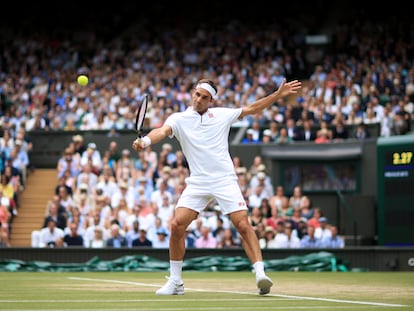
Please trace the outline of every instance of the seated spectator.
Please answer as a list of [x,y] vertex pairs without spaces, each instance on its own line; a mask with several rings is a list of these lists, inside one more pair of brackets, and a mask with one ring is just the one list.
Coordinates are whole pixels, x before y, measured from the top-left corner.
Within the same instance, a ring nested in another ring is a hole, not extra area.
[[296,186],[293,188],[293,192],[291,196],[289,197],[289,201],[288,205],[294,208],[299,207],[301,207],[302,204],[305,198],[305,197],[303,194],[303,192],[301,186]]
[[74,193],[73,192],[74,189],[70,186],[67,183],[67,174],[63,174],[62,176],[58,178],[58,183],[55,187],[55,194],[59,194],[59,189],[61,186],[66,187],[67,191],[70,196],[73,196]]
[[[276,141],[283,142],[290,142],[295,141],[298,139],[298,135],[300,131],[300,129],[296,124],[295,119],[291,117],[292,118],[287,118],[285,127],[280,128],[278,137],[277,137]],[[289,141],[280,141],[280,137],[281,135],[289,137]],[[285,131],[281,132],[281,131],[282,129],[286,129],[286,136],[284,132]]]
[[264,235],[263,236],[259,238],[259,243],[261,248],[264,249],[270,248],[274,248],[275,241],[274,239],[276,234],[276,230],[271,226],[265,226],[264,233]]
[[0,221],[0,248],[5,247],[10,247],[9,233],[7,229],[7,227],[6,229]]
[[[256,207],[260,207],[263,199],[269,199],[269,195],[264,191],[264,185],[260,184],[255,187],[253,192],[248,196],[249,208],[251,209]],[[261,172],[257,174],[263,174],[265,173]]]
[[195,246],[196,237],[193,232],[191,228],[192,227],[188,227],[185,233],[186,234],[185,243],[186,248],[194,248]]
[[298,236],[296,231],[293,229],[292,225],[289,221],[285,221],[284,224],[284,234],[283,236],[281,235],[278,241],[277,247],[280,248],[300,248],[300,240]]
[[321,240],[316,237],[315,236],[315,227],[308,225],[307,228],[307,235],[303,236],[300,242],[300,247],[303,248],[318,248],[322,247],[322,245]]
[[302,217],[306,218],[308,220],[312,218],[313,217],[314,209],[312,205],[312,203],[309,197],[308,196],[304,196],[300,206],[301,212]]
[[168,143],[164,143],[161,148],[159,155],[158,167],[163,167],[165,166],[174,167],[177,160],[177,157],[173,149],[172,145]]
[[331,224],[330,228],[331,234],[323,238],[322,239],[321,243],[321,247],[330,248],[344,248],[345,246],[345,242],[344,238],[339,235],[338,234],[338,230],[336,226],[332,226]]
[[23,180],[22,181],[24,185],[26,182],[27,177],[29,173],[30,164],[29,154],[23,146],[24,141],[20,139],[16,139],[15,142],[15,147],[13,153],[16,153],[16,158],[19,159],[20,164],[20,168],[22,175]]
[[66,171],[69,171],[69,176],[72,177],[76,176],[80,171],[81,169],[79,160],[80,156],[75,157],[73,150],[72,151],[73,148],[68,147],[64,149],[62,156],[58,159],[57,164],[58,178],[60,178],[64,175]]
[[280,219],[277,223],[275,232],[276,232],[274,239],[272,242],[272,244],[267,247],[271,248],[281,248],[285,246],[287,239],[287,237],[285,233],[285,221],[281,220]]
[[[279,134],[279,125],[276,121],[272,121],[271,119],[269,126],[268,131],[269,129],[268,133],[270,133],[272,143],[273,142],[274,142]],[[274,105],[273,107],[275,107]]]
[[53,219],[56,223],[57,227],[63,230],[66,228],[67,222],[67,211],[61,206],[59,206],[55,200],[50,200],[47,205],[47,212],[43,223],[42,228],[47,227],[47,225],[49,221],[49,219]]
[[263,138],[262,139],[262,143],[266,144],[273,143],[272,134],[271,130],[269,129],[265,129],[262,134]]
[[359,123],[353,135],[353,137],[359,140],[363,140],[370,137],[370,134],[365,124],[363,123]]
[[107,247],[120,248],[129,246],[127,240],[123,234],[120,230],[120,226],[118,224],[114,223],[111,226],[111,234],[107,241]]
[[92,193],[93,191],[89,189],[87,183],[83,183],[79,185],[79,186],[75,191],[72,196],[75,207],[76,205],[79,209],[81,214],[85,217],[90,214],[93,210],[95,210],[96,203],[95,201],[95,197]]
[[327,121],[322,120],[320,123],[319,128],[317,131],[317,139],[321,134],[324,136],[326,136],[326,139],[329,141],[331,141],[333,137],[333,132],[329,127],[329,125]]
[[246,131],[246,135],[241,141],[242,144],[255,144],[260,143],[260,140],[254,138],[255,131],[251,128],[250,128]]
[[163,226],[156,231],[156,236],[152,241],[152,247],[155,248],[166,248],[166,250],[169,246],[168,231]]
[[395,134],[398,135],[403,135],[411,131],[411,127],[412,113],[409,112],[409,108],[405,106],[408,105],[409,99],[405,100],[402,98],[400,98],[396,107],[394,107],[394,126]]
[[87,147],[85,143],[84,138],[82,135],[78,134],[72,137],[72,140],[74,148],[74,152],[78,154],[80,158],[85,150],[86,152]]
[[[86,227],[83,234],[82,234],[84,242],[84,247],[92,247],[92,244],[96,244],[96,248],[103,243],[106,247],[106,241],[109,236],[107,229],[105,229],[105,221],[101,219],[101,214],[99,211],[95,210],[88,220],[87,225],[87,229]],[[95,229],[99,229],[101,232],[97,234]]]
[[147,234],[147,230],[141,227],[139,237],[133,240],[132,243],[132,247],[152,247],[152,241],[148,239]]
[[59,243],[58,240],[62,240],[65,234],[63,230],[57,227],[57,223],[54,219],[50,218],[47,223],[47,226],[41,229],[38,235],[38,243],[37,245],[33,245],[37,238],[33,239],[33,234],[36,236],[36,232],[32,234],[32,247],[39,247],[43,248],[48,247],[52,248],[57,247]]
[[26,177],[27,172],[24,160],[20,157],[16,148],[13,148],[10,152],[10,154],[8,158],[7,157],[7,161],[11,163],[11,166],[13,166],[20,177],[21,182],[24,186],[25,185]]
[[107,246],[106,243],[106,241],[104,237],[104,231],[105,229],[99,226],[95,226],[94,229],[94,235],[92,239],[90,242],[88,247],[93,248],[103,248]]
[[15,140],[14,140],[10,130],[6,128],[6,129],[3,130],[3,134],[4,135],[0,136],[0,149],[4,154],[5,158],[9,158],[11,150],[14,149],[15,145]]
[[271,207],[271,215],[265,219],[265,225],[273,227],[276,231],[277,228],[277,225],[279,221],[283,221],[283,217],[281,217],[280,212],[280,210],[275,206],[273,207]]
[[115,208],[120,204],[121,199],[124,199],[127,207],[131,212],[135,204],[135,196],[134,189],[132,186],[128,185],[128,183],[121,179],[118,183],[118,190],[114,192],[111,198],[110,199],[111,205],[114,209]]
[[298,141],[306,141],[311,142],[315,141],[316,137],[316,132],[313,127],[313,123],[309,120],[305,120],[304,119],[302,128],[299,130],[296,139]]
[[98,151],[97,146],[94,142],[90,142],[89,144],[88,142],[87,148],[81,155],[80,161],[80,165],[83,167],[89,163],[90,164],[92,168],[92,172],[97,175],[99,175],[103,167],[103,163],[101,154],[99,150]]
[[328,223],[328,219],[326,217],[322,216],[319,219],[319,227],[316,228],[315,232],[315,236],[322,240],[331,236],[331,232],[330,227],[332,226]]
[[308,224],[309,226],[313,226],[315,228],[319,228],[320,226],[320,217],[321,219],[323,215],[323,211],[318,207],[314,207],[313,210],[313,215],[312,217],[308,219]]
[[224,228],[223,231],[222,237],[218,243],[217,248],[237,248],[241,247],[240,243],[235,239],[234,234],[231,228]]
[[212,234],[210,227],[203,224],[201,227],[201,236],[196,239],[195,243],[195,247],[198,248],[216,248],[218,243],[217,240]]
[[342,121],[338,121],[333,130],[333,134],[332,137],[333,141],[338,142],[343,141],[349,138],[349,134],[348,130],[345,126],[345,125]]
[[6,166],[1,174],[7,176],[8,182],[8,184],[12,186],[14,192],[13,196],[15,199],[15,203],[17,207],[19,206],[20,198],[20,197],[24,190],[24,186],[22,182],[21,183],[20,175],[14,175],[12,166]]
[[[133,213],[135,219],[130,221],[130,225],[128,222],[127,227],[128,228],[125,235],[125,236],[127,239],[128,243],[128,247],[132,247],[132,242],[139,237],[140,233],[140,227],[138,217]],[[139,213],[139,207],[135,206],[137,207],[134,207],[134,211],[137,213]]]
[[1,205],[3,205],[7,206],[9,211],[12,215],[12,219],[18,215],[18,210],[17,205],[15,200],[16,194],[15,194],[13,186],[11,185],[9,181],[9,177],[4,175],[1,175],[0,180],[0,195]]
[[313,141],[317,144],[322,144],[331,142],[331,141],[328,137],[328,135],[326,131],[324,130],[322,130],[317,132],[317,136],[315,140]]
[[282,144],[292,143],[294,141],[292,137],[288,136],[288,133],[286,128],[280,128],[279,133],[275,141],[275,143]]
[[65,234],[65,236],[63,238],[63,242],[65,247],[69,247],[74,246],[83,247],[84,242],[83,239],[82,234],[81,236],[78,232],[78,224],[74,223],[69,224],[69,228],[70,232]]

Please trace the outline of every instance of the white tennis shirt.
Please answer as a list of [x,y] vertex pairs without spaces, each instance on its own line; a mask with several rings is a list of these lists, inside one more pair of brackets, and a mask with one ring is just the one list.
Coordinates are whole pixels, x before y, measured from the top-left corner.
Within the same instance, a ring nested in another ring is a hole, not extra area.
[[209,109],[202,115],[195,111],[190,107],[185,111],[172,114],[166,119],[165,124],[172,128],[172,134],[170,138],[176,137],[188,162],[190,171],[190,178],[194,181],[204,181],[231,176],[237,178],[232,160],[229,151],[229,134],[232,124],[237,122],[243,108],[228,108],[218,107]]

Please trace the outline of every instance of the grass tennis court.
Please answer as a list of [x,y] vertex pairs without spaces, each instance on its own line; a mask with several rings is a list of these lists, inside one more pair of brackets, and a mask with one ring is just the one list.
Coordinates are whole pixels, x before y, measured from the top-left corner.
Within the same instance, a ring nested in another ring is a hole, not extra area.
[[233,311],[242,310],[346,310],[350,311],[363,310],[414,310],[414,273],[407,272],[269,272],[275,283],[270,295],[259,296],[256,291],[253,272],[184,272],[185,295],[177,296],[157,296],[153,292],[165,282],[166,273],[162,272],[1,272],[0,277],[1,282],[0,299],[0,310],[149,310],[166,311],[193,310],[212,311],[229,310]]

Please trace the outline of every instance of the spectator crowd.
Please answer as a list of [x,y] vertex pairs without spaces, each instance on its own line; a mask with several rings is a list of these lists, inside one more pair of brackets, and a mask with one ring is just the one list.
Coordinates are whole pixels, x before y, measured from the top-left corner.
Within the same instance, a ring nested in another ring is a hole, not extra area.
[[[132,155],[129,149],[119,150],[116,140],[112,140],[102,154],[93,141],[85,145],[82,135],[74,135],[72,141],[64,150],[57,164],[58,180],[53,197],[48,202],[42,228],[32,232],[32,247],[69,247],[74,246],[87,248],[120,247],[137,247],[168,248],[170,223],[177,200],[185,186],[185,180],[189,175],[188,166],[180,150],[174,150],[169,143],[164,143],[160,154],[153,151],[151,146],[138,155]],[[296,187],[292,196],[285,195],[283,187],[279,185],[275,187],[267,173],[262,157],[257,156],[251,166],[242,166],[239,157],[234,157],[234,167],[239,179],[239,183],[249,208],[249,218],[257,234],[262,248],[304,248],[345,247],[344,238],[338,235],[338,229],[325,218],[321,208],[312,206],[311,199],[303,194],[300,186]],[[241,241],[228,216],[222,214],[220,208],[214,201],[207,208],[187,229],[187,248],[226,248],[241,247]]]

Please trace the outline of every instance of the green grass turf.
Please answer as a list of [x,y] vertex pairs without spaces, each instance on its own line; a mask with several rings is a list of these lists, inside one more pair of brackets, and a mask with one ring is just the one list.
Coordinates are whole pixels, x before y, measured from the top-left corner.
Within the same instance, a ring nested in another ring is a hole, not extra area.
[[1,272],[0,277],[0,310],[130,310],[187,311],[200,310],[205,311],[236,310],[352,310],[414,310],[414,273],[408,272],[273,272],[269,273],[275,283],[270,294],[265,296],[259,296],[256,291],[254,274],[247,272],[184,272],[183,276],[186,290],[185,295],[175,296],[158,296],[154,294],[155,290],[165,282],[165,273],[157,272]]

